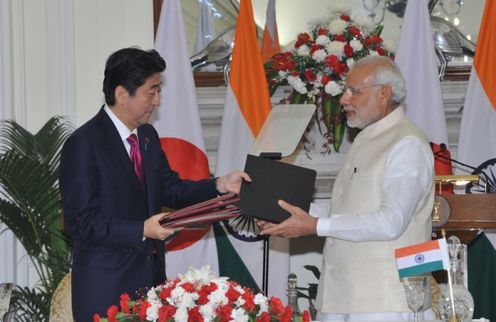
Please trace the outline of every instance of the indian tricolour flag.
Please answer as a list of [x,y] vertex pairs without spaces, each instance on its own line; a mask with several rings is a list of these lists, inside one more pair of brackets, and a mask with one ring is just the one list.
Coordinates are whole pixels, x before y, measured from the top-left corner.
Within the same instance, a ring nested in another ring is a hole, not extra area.
[[[270,100],[266,78],[256,34],[256,26],[254,22],[252,5],[250,0],[241,0],[239,10],[232,57],[232,61],[227,89],[218,150],[216,169],[216,176],[222,176],[233,170],[244,169],[246,157],[253,143],[270,111]],[[248,219],[244,224],[231,222],[220,225],[214,224],[215,235],[217,240],[219,264],[219,272],[221,276],[227,276],[243,285],[255,289],[260,289],[262,285],[263,257],[263,237],[258,234],[258,228],[252,220]],[[287,239],[272,237],[270,241],[270,264],[268,272],[268,296],[286,297],[287,279],[289,272],[289,244]]]
[[445,238],[431,241],[424,243],[401,248],[395,250],[395,256],[398,268],[400,278],[419,275],[421,274],[439,270],[447,270],[449,267],[449,256],[446,241]]

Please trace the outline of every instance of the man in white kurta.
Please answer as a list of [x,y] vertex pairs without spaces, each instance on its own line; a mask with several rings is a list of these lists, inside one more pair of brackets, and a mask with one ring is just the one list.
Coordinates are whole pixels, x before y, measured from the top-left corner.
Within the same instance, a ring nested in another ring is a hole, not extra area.
[[431,240],[431,215],[434,199],[434,178],[433,155],[423,132],[407,119],[401,104],[406,95],[405,81],[395,63],[387,58],[377,56],[365,58],[357,62],[348,75],[341,101],[347,114],[348,126],[362,129],[351,146],[333,187],[330,216],[316,218],[298,208],[281,201],[280,205],[293,215],[279,226],[261,221],[262,233],[290,237],[297,237],[311,234],[326,237],[317,301],[320,320],[363,321],[396,321],[407,320],[410,315],[394,258],[394,249]]

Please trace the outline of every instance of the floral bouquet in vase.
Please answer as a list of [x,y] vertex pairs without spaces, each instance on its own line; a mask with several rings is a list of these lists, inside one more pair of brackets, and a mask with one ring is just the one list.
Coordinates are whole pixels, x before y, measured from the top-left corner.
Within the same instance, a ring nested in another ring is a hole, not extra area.
[[[128,294],[122,294],[119,306],[113,304],[107,311],[107,318],[102,318],[96,313],[93,318],[94,322],[152,321],[163,322],[226,322],[230,321],[239,322],[291,322],[293,317],[291,307],[283,305],[280,299],[273,297],[269,299],[261,294],[255,294],[249,289],[241,286],[225,277],[216,278],[207,266],[200,269],[190,269],[186,274],[157,287],[150,289],[144,297],[132,301]],[[300,319],[305,322],[310,320],[310,314],[306,310]]]
[[327,141],[324,145],[325,152],[330,153],[332,146],[338,153],[343,139],[346,121],[346,117],[339,102],[346,74],[356,60],[368,55],[380,55],[394,58],[392,51],[386,48],[380,35],[383,26],[374,26],[369,18],[357,15],[350,15],[349,9],[340,8],[331,12],[330,18],[314,21],[311,32],[300,33],[292,50],[273,56],[265,66],[268,79],[270,95],[272,95],[279,85],[290,85],[292,89],[291,95],[283,99],[283,103],[313,103],[318,107],[317,112],[319,130]]

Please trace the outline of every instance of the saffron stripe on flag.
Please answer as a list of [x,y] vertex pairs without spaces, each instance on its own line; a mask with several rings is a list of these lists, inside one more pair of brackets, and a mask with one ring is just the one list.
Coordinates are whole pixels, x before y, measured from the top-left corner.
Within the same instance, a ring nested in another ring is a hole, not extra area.
[[431,250],[440,248],[440,243],[439,245],[438,240],[434,240],[424,243],[410,246],[402,248],[396,249],[395,252],[395,257],[397,258],[411,255]]

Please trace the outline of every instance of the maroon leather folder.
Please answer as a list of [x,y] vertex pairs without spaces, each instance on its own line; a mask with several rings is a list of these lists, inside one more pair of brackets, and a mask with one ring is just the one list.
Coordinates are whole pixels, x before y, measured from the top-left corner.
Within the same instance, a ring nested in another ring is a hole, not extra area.
[[242,211],[234,204],[240,200],[238,194],[231,193],[214,198],[185,208],[164,215],[159,221],[162,226],[168,228],[184,228],[200,226],[239,216]]

